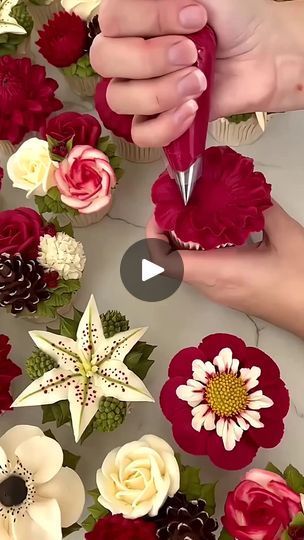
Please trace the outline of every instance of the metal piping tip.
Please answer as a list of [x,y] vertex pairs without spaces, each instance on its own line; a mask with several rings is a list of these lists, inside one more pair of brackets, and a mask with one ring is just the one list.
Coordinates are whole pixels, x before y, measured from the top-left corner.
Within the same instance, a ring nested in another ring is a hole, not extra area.
[[189,168],[187,171],[175,171],[174,176],[177,184],[180,190],[185,205],[187,205],[189,201],[196,183],[196,182],[202,173],[202,157],[199,157]]

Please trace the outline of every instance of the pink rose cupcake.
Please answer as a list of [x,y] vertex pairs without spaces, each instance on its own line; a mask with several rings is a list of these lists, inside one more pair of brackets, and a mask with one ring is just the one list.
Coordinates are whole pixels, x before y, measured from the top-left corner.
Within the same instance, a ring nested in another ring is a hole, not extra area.
[[170,177],[166,170],[152,186],[152,200],[155,205],[155,219],[159,227],[169,234],[173,244],[180,249],[187,249],[206,250],[228,246],[245,244],[251,233],[263,231],[264,225],[264,217],[263,212],[271,206],[271,187],[261,172],[254,171],[254,164],[252,159],[243,156],[228,147],[211,147],[204,152],[204,172],[202,177],[198,180],[189,203],[185,207],[177,184]]
[[110,79],[102,79],[97,87],[95,97],[95,103],[96,109],[105,127],[112,132],[112,138],[116,145],[120,156],[129,161],[134,162],[148,163],[157,161],[161,158],[162,152],[160,148],[140,148],[132,142],[131,131],[133,116],[131,115],[123,115],[117,114],[110,109],[106,99],[106,94]]

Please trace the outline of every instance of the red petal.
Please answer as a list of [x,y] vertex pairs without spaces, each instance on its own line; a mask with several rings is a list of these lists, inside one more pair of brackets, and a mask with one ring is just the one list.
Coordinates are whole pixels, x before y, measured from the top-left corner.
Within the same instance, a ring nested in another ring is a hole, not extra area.
[[222,439],[217,435],[215,431],[209,432],[208,446],[207,453],[214,464],[219,467],[228,470],[239,470],[249,465],[256,455],[258,448],[256,444],[252,440],[248,438],[247,433],[244,434],[241,439],[236,445],[235,449],[232,451],[226,451],[224,447]]
[[163,387],[160,394],[160,405],[163,413],[170,422],[179,421],[179,415],[183,413],[186,410],[191,409],[187,402],[182,400],[177,397],[176,392],[177,387],[183,384],[186,384],[186,379],[183,377],[175,377],[167,381]]
[[279,444],[284,434],[284,423],[280,418],[276,420],[273,416],[268,421],[267,416],[267,410],[261,410],[261,420],[264,424],[264,427],[259,429],[249,428],[248,435],[256,446],[260,447],[267,448],[273,448]]
[[173,425],[173,435],[178,445],[186,452],[193,455],[200,455],[202,456],[207,454],[208,440],[211,432],[208,432],[204,430],[200,432],[195,431],[191,425],[192,418],[191,409],[188,405],[180,414],[178,420],[175,421]]
[[195,359],[200,359],[206,362],[207,358],[206,355],[199,349],[195,347],[190,347],[181,350],[174,356],[170,363],[169,370],[169,377],[173,377],[178,376],[185,377],[186,379],[191,378],[193,373],[192,368],[192,364]]
[[235,358],[242,360],[245,354],[246,346],[243,340],[231,334],[218,333],[216,334],[212,334],[204,338],[200,344],[199,348],[204,354],[207,360],[213,360],[223,348],[230,348],[232,351]]

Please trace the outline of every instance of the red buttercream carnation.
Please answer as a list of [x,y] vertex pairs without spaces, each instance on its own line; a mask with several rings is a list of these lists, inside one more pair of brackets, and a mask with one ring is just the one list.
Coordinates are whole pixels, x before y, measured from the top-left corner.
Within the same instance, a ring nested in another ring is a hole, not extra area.
[[82,114],[75,112],[64,112],[49,120],[45,129],[42,134],[43,138],[51,137],[57,141],[59,144],[52,147],[52,152],[62,157],[66,157],[68,153],[67,143],[72,140],[73,146],[80,145],[88,145],[94,147],[96,147],[101,134],[101,128],[100,124],[96,118],[89,114]]
[[0,57],[0,140],[8,140],[14,144],[20,143],[26,134],[33,131],[38,131],[43,127],[48,116],[53,112],[62,108],[62,102],[55,98],[55,92],[58,87],[57,83],[54,79],[46,77],[46,72],[44,67],[32,63],[29,58],[25,58],[17,59],[10,56]]
[[11,348],[8,337],[4,335],[0,335],[0,413],[2,413],[6,410],[9,410],[11,405],[13,401],[12,397],[9,391],[11,382],[18,376],[22,373],[20,368],[9,359],[8,358]]
[[253,160],[243,156],[228,147],[211,147],[204,152],[203,159],[203,176],[198,180],[189,203],[185,206],[178,188],[167,172],[163,173],[152,187],[152,199],[155,205],[155,218],[158,225],[165,231],[173,231],[181,241],[198,243],[203,249],[211,249],[223,244],[241,245],[245,243],[250,233],[264,230],[264,219],[263,212],[271,206],[271,187],[261,172],[255,172]]
[[0,191],[2,187],[2,184],[3,178],[4,176],[4,172],[2,167],[0,167]]
[[140,519],[130,520],[124,518],[120,515],[116,515],[112,516],[110,515],[101,519],[97,522],[93,531],[85,534],[86,540],[107,540],[111,539],[120,540],[156,540],[156,528],[155,524],[146,522]]
[[97,86],[95,96],[95,107],[100,117],[102,122],[106,128],[113,132],[116,136],[124,139],[129,142],[132,142],[131,131],[133,116],[131,115],[124,115],[118,114],[112,111],[107,102],[106,93],[107,95],[107,89],[112,79],[102,79]]
[[38,254],[38,249],[40,241],[40,236],[45,233],[41,216],[35,211],[29,208],[18,208],[14,210],[6,210],[0,212],[0,254],[5,253],[13,255],[19,253],[25,258],[36,258]]
[[74,63],[85,54],[88,40],[88,36],[86,23],[79,17],[73,13],[62,11],[55,14],[53,18],[48,21],[39,32],[40,39],[37,42],[40,52],[45,59],[52,65],[63,68],[69,66]]
[[279,368],[269,356],[255,347],[247,347],[241,339],[229,334],[215,334],[204,338],[199,346],[183,349],[172,360],[169,369],[169,379],[161,390],[160,402],[163,413],[172,424],[175,440],[186,452],[196,455],[208,455],[215,465],[230,470],[240,469],[248,465],[254,458],[259,447],[272,448],[279,444],[284,432],[283,420],[289,409],[289,394],[280,376]]

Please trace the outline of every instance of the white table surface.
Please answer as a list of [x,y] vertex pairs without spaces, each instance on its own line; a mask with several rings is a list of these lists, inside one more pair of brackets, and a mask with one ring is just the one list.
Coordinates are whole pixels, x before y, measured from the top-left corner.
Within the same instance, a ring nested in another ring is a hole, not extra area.
[[[252,466],[263,467],[270,459],[282,468],[291,462],[304,472],[304,342],[289,333],[264,322],[214,304],[201,296],[194,290],[183,284],[170,299],[157,303],[147,303],[137,300],[126,291],[121,281],[119,270],[121,258],[128,247],[144,237],[146,223],[151,212],[150,187],[164,166],[160,162],[152,165],[125,164],[125,173],[115,194],[115,201],[110,214],[100,223],[85,229],[76,229],[76,237],[84,243],[87,259],[87,263],[81,290],[76,299],[76,306],[83,310],[92,292],[94,294],[101,312],[111,309],[118,309],[129,318],[132,326],[148,325],[149,330],[145,337],[149,343],[158,345],[153,355],[155,363],[145,382],[155,398],[156,404],[135,404],[132,413],[121,428],[113,433],[95,433],[80,447],[74,443],[71,429],[65,426],[57,430],[52,424],[45,424],[46,429],[50,426],[63,447],[82,455],[78,470],[87,489],[95,488],[95,474],[107,452],[113,448],[148,433],[153,433],[163,437],[177,449],[171,434],[171,426],[162,415],[158,402],[159,393],[166,378],[168,365],[173,355],[182,348],[198,344],[203,336],[216,332],[228,332],[240,336],[249,345],[257,345],[272,357],[280,367],[282,377],[289,389],[291,397],[290,411],[285,423],[286,429],[284,439],[276,449],[259,452]],[[274,116],[265,135],[254,145],[241,148],[242,153],[255,158],[256,168],[262,171],[273,185],[273,195],[291,215],[304,224],[304,112]],[[13,347],[11,358],[21,366],[32,351],[33,345],[27,331],[34,329],[32,322],[12,318],[0,310],[0,332],[9,335]],[[202,479],[206,481],[219,481],[217,488],[217,513],[220,517],[227,492],[240,480],[242,472],[226,472],[214,467],[206,457],[196,458],[183,454],[184,463],[194,464],[200,467]],[[42,415],[40,407],[29,407],[4,414],[0,420],[0,435],[13,425],[24,423],[40,425]],[[12,208],[28,204],[21,191],[13,189],[6,178],[2,195],[1,208]],[[63,83],[59,94],[73,104],[66,110],[91,111],[91,102],[74,99]],[[13,385],[14,397],[29,383],[25,373]],[[71,540],[84,539],[83,531],[70,535]]]

